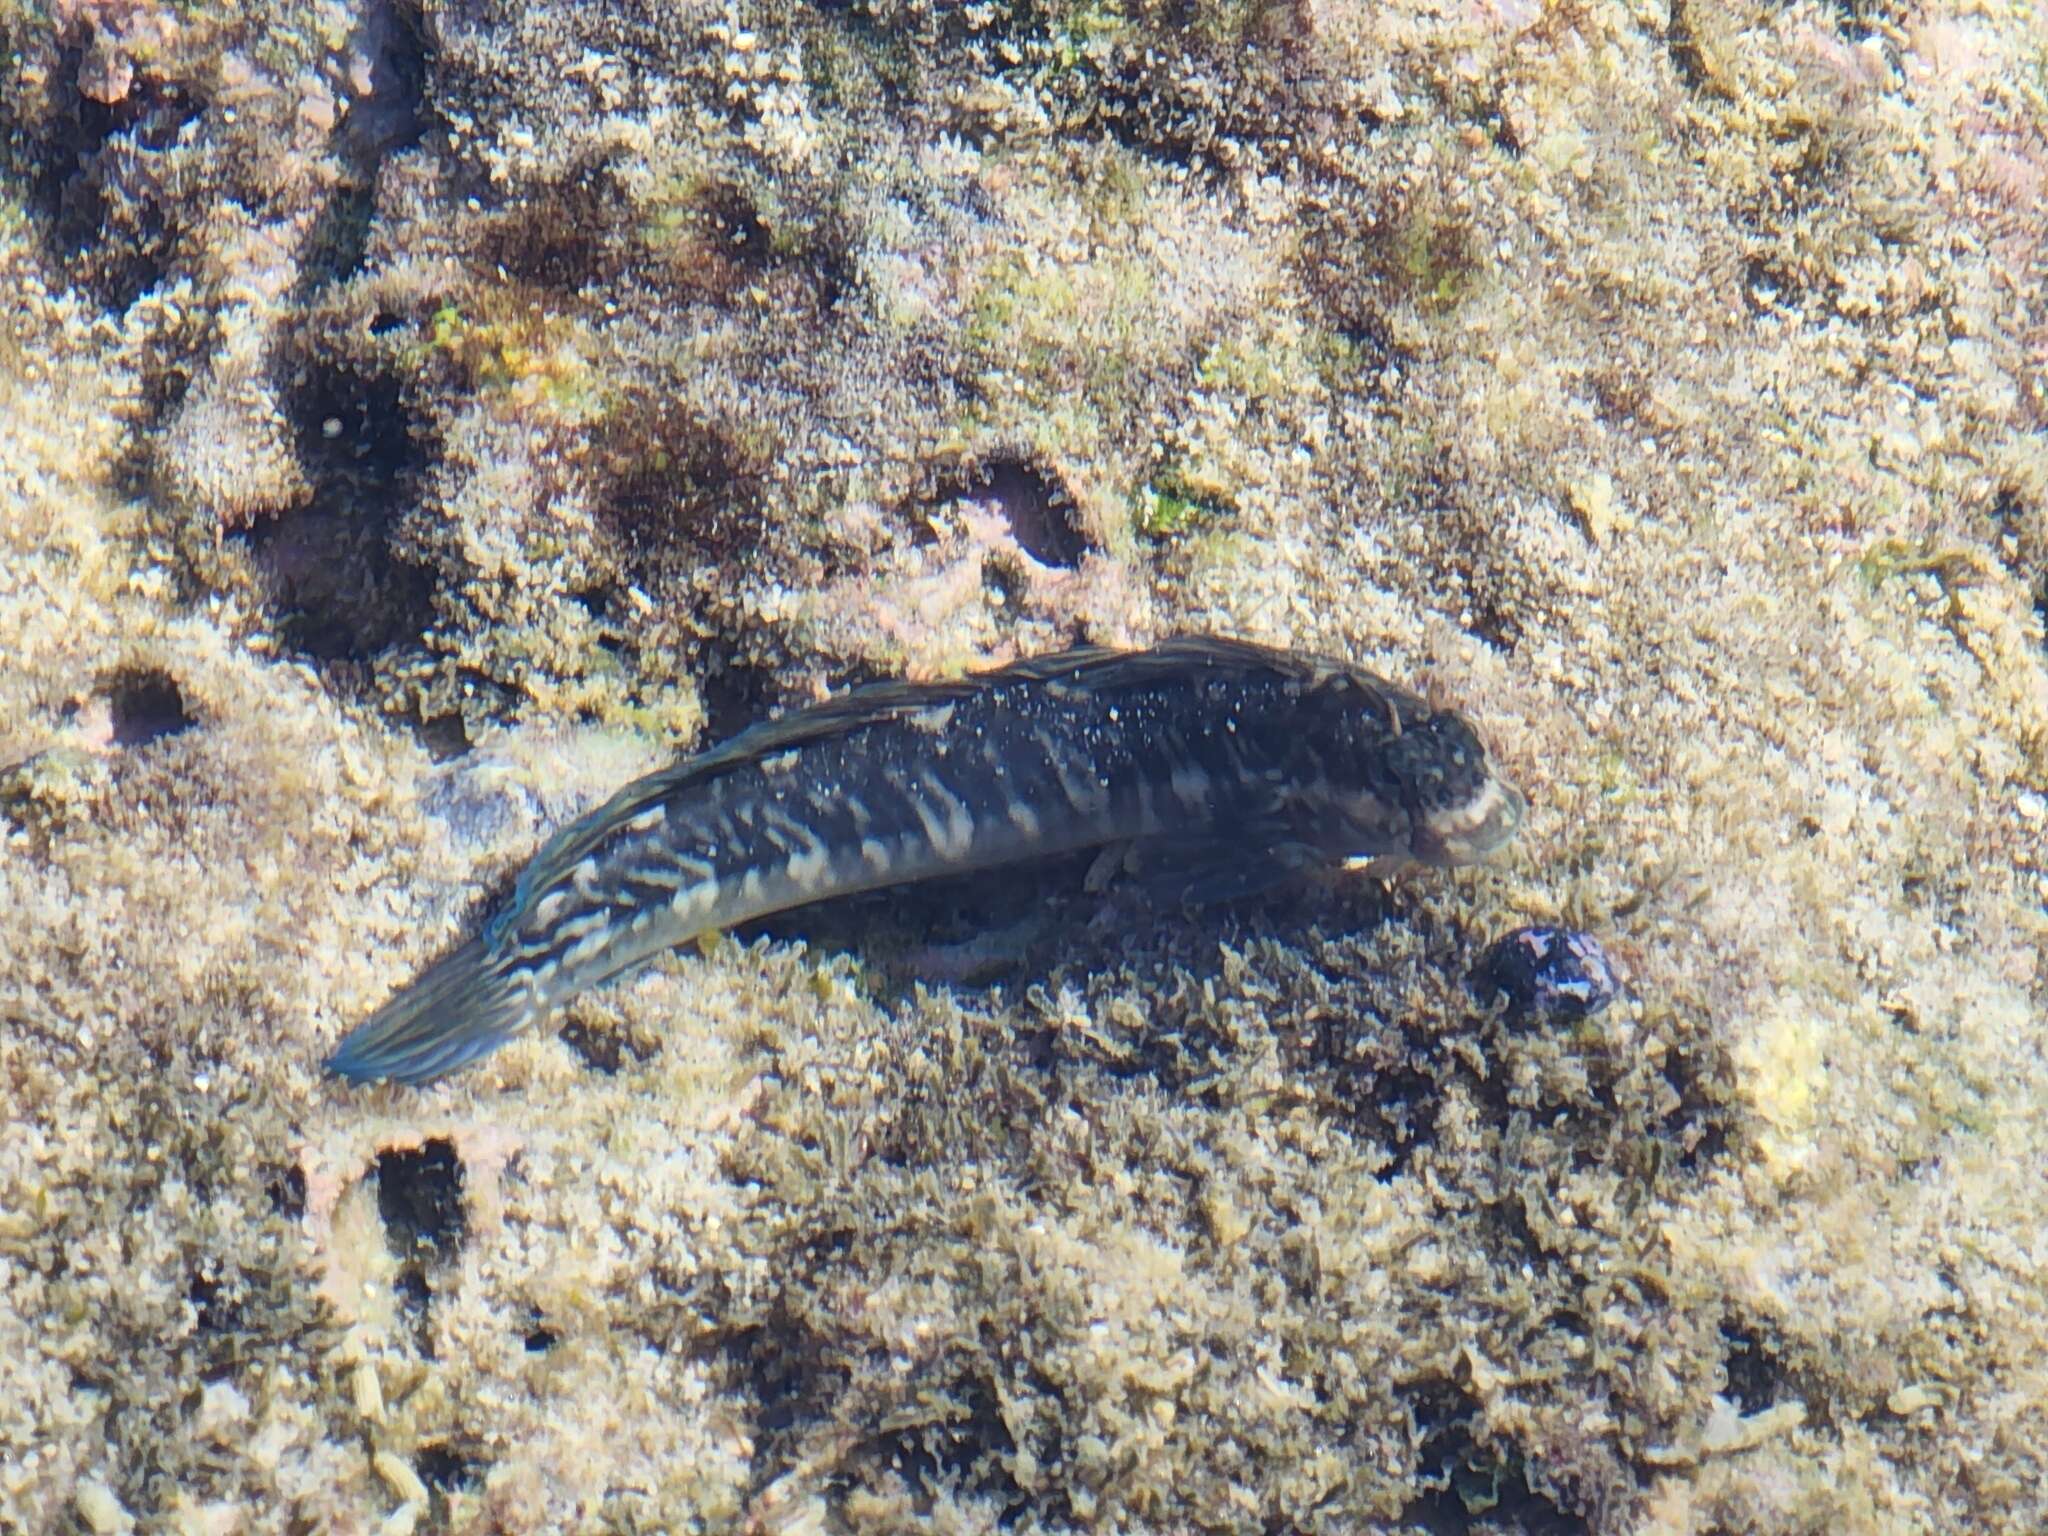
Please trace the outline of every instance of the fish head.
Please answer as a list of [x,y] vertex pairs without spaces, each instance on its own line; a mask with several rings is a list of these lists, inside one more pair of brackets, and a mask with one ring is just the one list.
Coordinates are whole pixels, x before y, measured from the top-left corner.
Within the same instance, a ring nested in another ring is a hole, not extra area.
[[1322,702],[1335,708],[1312,722],[1302,735],[1316,766],[1297,780],[1311,787],[1299,808],[1318,824],[1312,840],[1336,853],[1340,848],[1348,863],[1387,869],[1412,860],[1439,867],[1476,862],[1504,847],[1518,830],[1526,807],[1522,796],[1494,771],[1481,740],[1465,720],[1453,712],[1435,711],[1414,695],[1383,689],[1344,697],[1335,690]]
[[1408,814],[1408,853],[1418,861],[1435,866],[1461,865],[1483,859],[1512,841],[1527,809],[1523,796],[1493,770],[1483,744],[1466,720],[1451,712],[1438,712],[1385,742],[1378,757],[1383,786]]

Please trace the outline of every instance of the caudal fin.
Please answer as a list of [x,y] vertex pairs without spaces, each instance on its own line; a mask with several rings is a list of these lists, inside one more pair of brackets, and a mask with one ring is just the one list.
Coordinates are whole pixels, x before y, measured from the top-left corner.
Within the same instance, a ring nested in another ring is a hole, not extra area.
[[495,954],[484,938],[476,938],[439,961],[343,1039],[326,1064],[328,1070],[355,1083],[384,1080],[416,1085],[440,1077],[491,1052],[540,1016],[543,1011],[526,976],[516,968],[516,956]]

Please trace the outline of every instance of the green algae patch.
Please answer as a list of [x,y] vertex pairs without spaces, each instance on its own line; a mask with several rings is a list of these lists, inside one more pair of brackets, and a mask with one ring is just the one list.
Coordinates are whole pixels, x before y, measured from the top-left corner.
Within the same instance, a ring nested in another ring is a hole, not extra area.
[[1231,510],[1227,485],[1200,473],[1167,465],[1135,493],[1132,503],[1132,524],[1140,535],[1151,540],[1173,538],[1206,526],[1212,526],[1229,516]]
[[511,289],[480,296],[469,314],[452,302],[438,306],[427,319],[425,333],[405,361],[417,369],[440,363],[457,370],[463,386],[487,397],[503,397],[502,410],[539,407],[571,424],[590,420],[599,410],[595,368],[588,354],[594,347],[586,329],[566,315],[549,314],[540,303]]

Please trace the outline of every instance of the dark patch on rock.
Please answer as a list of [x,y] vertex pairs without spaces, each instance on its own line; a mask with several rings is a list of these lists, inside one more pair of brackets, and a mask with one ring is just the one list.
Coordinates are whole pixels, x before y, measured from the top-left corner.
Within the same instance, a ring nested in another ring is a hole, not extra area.
[[113,743],[123,747],[138,747],[191,728],[195,723],[187,710],[177,680],[158,668],[132,668],[117,672],[101,686],[108,701]]
[[412,1466],[429,1488],[445,1493],[473,1487],[481,1482],[487,1464],[481,1456],[444,1441],[422,1445],[412,1455]]
[[1057,473],[1023,456],[1005,456],[989,459],[942,483],[940,499],[968,497],[991,504],[1003,518],[1019,546],[1039,564],[1062,569],[1075,568],[1092,543],[1075,521],[1074,500]]
[[463,1199],[465,1171],[452,1141],[434,1137],[415,1149],[390,1148],[377,1155],[378,1206],[392,1253],[404,1260],[425,1256],[444,1261],[453,1259],[466,1235],[467,1225]]
[[337,662],[363,667],[393,648],[420,648],[434,620],[434,573],[398,554],[398,522],[433,451],[426,434],[406,407],[396,381],[337,366],[310,364],[301,370],[284,400],[313,492],[302,504],[228,536],[247,550],[274,611],[276,631],[289,651],[332,672]]

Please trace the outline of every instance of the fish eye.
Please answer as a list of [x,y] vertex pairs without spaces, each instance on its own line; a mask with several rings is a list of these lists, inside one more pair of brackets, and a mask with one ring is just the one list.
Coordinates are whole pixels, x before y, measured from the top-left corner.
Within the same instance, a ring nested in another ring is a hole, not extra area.
[[1413,811],[1425,812],[1461,802],[1479,790],[1487,776],[1485,753],[1470,725],[1453,713],[1439,713],[1386,744],[1384,762],[1400,801]]

